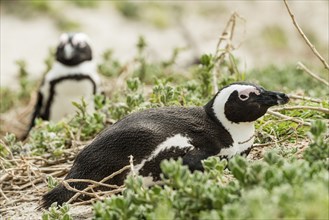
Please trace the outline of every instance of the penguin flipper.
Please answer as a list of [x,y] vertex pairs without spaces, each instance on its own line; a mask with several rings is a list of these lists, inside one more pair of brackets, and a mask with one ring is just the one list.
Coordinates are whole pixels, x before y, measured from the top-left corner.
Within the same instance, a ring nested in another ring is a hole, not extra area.
[[204,151],[200,151],[199,149],[194,149],[190,151],[186,154],[186,155],[182,157],[183,161],[183,165],[187,165],[192,172],[196,170],[203,171],[204,169],[201,161],[211,156],[210,154]]
[[35,124],[35,119],[38,117],[40,117],[41,113],[40,113],[41,111],[43,99],[43,96],[41,92],[39,91],[37,96],[37,100],[35,105],[33,114],[32,115],[28,129],[22,138],[22,140],[25,140],[27,137],[30,131]]
[[42,107],[43,97],[42,93],[39,91],[38,93],[37,100],[34,110],[34,112],[32,116],[29,128],[29,131],[35,124],[35,119],[41,115],[40,112]]

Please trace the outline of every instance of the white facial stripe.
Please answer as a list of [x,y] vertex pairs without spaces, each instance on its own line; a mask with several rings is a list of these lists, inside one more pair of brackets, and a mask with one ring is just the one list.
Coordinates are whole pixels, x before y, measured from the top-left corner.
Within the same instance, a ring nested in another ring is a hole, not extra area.
[[87,43],[90,44],[90,40],[86,34],[82,33],[78,33],[74,35],[72,39],[72,42],[74,46],[78,45],[79,44],[86,45]]
[[213,106],[215,114],[220,120],[221,122],[222,120],[221,119],[224,115],[224,119],[227,120],[224,114],[224,107],[230,95],[235,91],[236,91],[240,94],[243,94],[249,96],[250,93],[253,92],[259,95],[259,91],[253,86],[249,85],[231,85],[221,90],[217,95],[214,102]]
[[[254,91],[257,90],[259,94],[259,92],[254,86],[248,85],[232,85],[223,89],[222,89],[216,97],[213,104],[213,110],[215,115],[225,128],[231,135],[233,140],[233,146],[228,148],[222,149],[219,155],[227,155],[230,157],[236,154],[244,151],[252,145],[254,138],[250,138],[254,135],[255,128],[254,127],[254,122],[247,122],[235,123],[228,120],[225,115],[225,104],[232,93],[237,90],[239,94],[242,92],[250,94],[250,92],[254,92],[258,94]],[[246,140],[250,140],[246,142]]]
[[59,39],[59,42],[62,44],[66,44],[68,42],[69,38],[68,34],[67,33],[63,33],[63,35],[62,33]]
[[175,136],[167,138],[165,141],[158,145],[148,158],[142,160],[140,164],[136,165],[135,168],[136,174],[144,166],[146,162],[150,161],[155,158],[163,151],[167,150],[171,148],[175,148],[184,149],[184,148],[190,150],[194,148],[193,145],[190,144],[190,139],[181,135],[182,134],[176,134]]

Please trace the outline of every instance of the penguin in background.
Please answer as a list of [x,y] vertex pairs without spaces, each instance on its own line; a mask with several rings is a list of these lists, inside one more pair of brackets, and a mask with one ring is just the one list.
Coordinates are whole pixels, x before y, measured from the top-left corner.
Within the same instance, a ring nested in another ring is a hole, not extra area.
[[[256,120],[264,115],[269,107],[286,103],[290,100],[287,95],[283,93],[268,91],[261,87],[250,83],[235,83],[223,88],[203,107],[166,107],[151,109],[133,113],[123,118],[103,131],[86,147],[79,153],[65,179],[88,179],[99,181],[125,166],[129,164],[129,156],[132,155],[134,159],[134,172],[144,177],[145,183],[159,180],[161,171],[160,164],[162,160],[182,158],[183,164],[188,166],[191,171],[203,169],[201,161],[211,156],[216,156],[229,159],[235,155],[248,155],[253,145],[255,129],[254,124]],[[49,208],[55,201],[59,206],[76,194],[60,184],[44,195],[39,208]],[[106,182],[109,184],[122,185],[129,172],[125,172]],[[89,185],[83,182],[74,182],[69,185],[80,191]]]
[[87,112],[92,112],[94,109],[94,95],[100,92],[100,79],[97,73],[97,68],[93,60],[91,45],[90,40],[86,34],[82,33],[63,33],[60,37],[56,52],[56,59],[50,71],[46,74],[38,91],[37,100],[27,133],[24,139],[27,137],[28,133],[35,124],[35,119],[38,118],[56,122],[67,116],[75,113],[76,109],[72,104],[73,101],[80,102],[83,97],[87,104]]

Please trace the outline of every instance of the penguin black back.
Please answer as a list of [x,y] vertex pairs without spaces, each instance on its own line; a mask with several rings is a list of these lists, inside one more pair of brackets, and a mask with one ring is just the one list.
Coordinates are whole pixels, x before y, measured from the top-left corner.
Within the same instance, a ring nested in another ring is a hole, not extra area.
[[[158,180],[161,172],[159,164],[162,160],[171,158],[176,159],[181,157],[184,164],[188,166],[190,170],[203,170],[201,160],[214,156],[229,158],[236,154],[243,154],[251,148],[253,142],[254,128],[253,122],[264,114],[269,107],[273,105],[286,103],[289,99],[285,94],[267,91],[260,87],[252,84],[233,84],[220,90],[211,101],[203,107],[193,107],[189,108],[177,107],[167,107],[136,112],[127,116],[106,129],[97,136],[94,141],[79,153],[71,169],[65,179],[90,179],[98,181],[129,164],[129,156],[132,155],[134,159],[134,172],[145,177],[150,178],[154,181]],[[60,185],[43,197],[41,207],[48,207],[54,202],[62,203],[74,194]],[[128,173],[123,173],[107,183],[121,185]],[[80,183],[70,183],[72,187],[81,190],[88,185]],[[240,108],[243,104],[243,112],[235,112],[235,107]]]

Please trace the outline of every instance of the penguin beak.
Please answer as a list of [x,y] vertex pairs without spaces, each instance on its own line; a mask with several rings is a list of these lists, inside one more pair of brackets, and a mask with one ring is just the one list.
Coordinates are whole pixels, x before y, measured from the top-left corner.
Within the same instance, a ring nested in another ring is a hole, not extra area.
[[265,90],[262,90],[259,96],[258,100],[260,104],[266,106],[270,107],[275,105],[279,105],[288,103],[289,99],[289,98],[286,94],[278,92],[269,91]]

